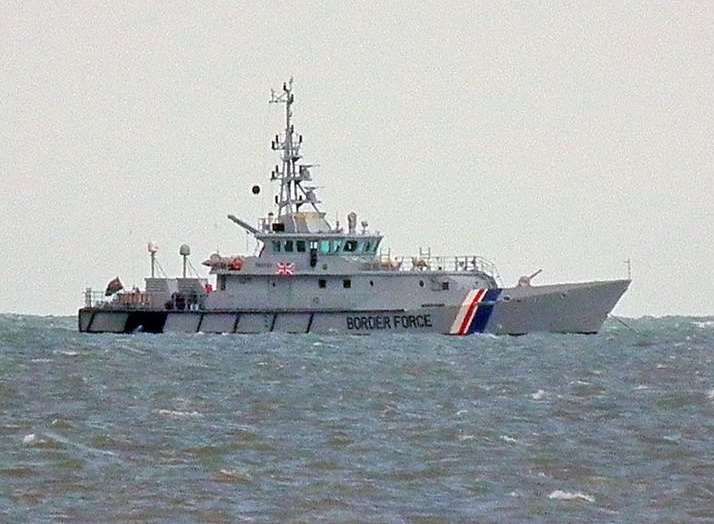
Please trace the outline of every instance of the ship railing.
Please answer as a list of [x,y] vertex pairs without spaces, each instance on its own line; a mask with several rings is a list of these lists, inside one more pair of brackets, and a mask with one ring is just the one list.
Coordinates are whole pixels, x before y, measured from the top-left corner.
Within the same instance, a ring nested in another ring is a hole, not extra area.
[[101,291],[96,291],[88,288],[83,292],[84,302],[84,306],[88,308],[92,308],[107,307],[112,301],[113,297],[107,296]]
[[370,269],[390,271],[445,271],[468,272],[481,272],[498,279],[498,272],[494,263],[484,257],[477,255],[439,256],[424,254],[417,256],[395,256],[380,254],[374,262],[370,262]]
[[113,309],[144,309],[187,310],[200,310],[204,308],[205,294],[178,292],[170,294],[163,292],[151,292],[136,290],[129,290],[121,291],[110,296],[105,296],[105,293],[87,288],[83,294],[84,298],[84,306],[88,308]]

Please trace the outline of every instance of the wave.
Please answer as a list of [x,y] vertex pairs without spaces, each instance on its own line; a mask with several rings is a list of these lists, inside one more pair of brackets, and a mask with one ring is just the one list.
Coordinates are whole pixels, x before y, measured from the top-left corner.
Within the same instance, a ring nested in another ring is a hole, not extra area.
[[590,503],[594,503],[595,501],[594,497],[584,493],[580,492],[566,492],[568,491],[555,490],[548,495],[549,499],[561,500],[570,501],[579,500],[583,500]]

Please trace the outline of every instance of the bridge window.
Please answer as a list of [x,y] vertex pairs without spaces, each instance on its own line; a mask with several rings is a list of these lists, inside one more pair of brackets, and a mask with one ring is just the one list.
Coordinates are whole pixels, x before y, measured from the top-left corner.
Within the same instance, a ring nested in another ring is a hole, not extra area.
[[[364,244],[363,250],[365,253],[369,253],[371,250],[371,243],[370,241],[366,241]],[[361,249],[360,251],[362,251]]]
[[296,243],[297,252],[299,252],[304,253],[306,250],[306,242],[303,240],[297,240]]
[[351,279],[344,279],[343,282],[343,287],[346,288],[351,288]]
[[337,254],[339,253],[342,248],[342,240],[334,240],[332,243],[332,253]]
[[324,240],[320,241],[320,253],[324,254],[326,255],[330,253],[330,241],[328,240]]
[[346,240],[344,246],[344,251],[347,252],[355,252],[357,248],[357,241],[353,240]]
[[273,240],[275,241],[272,241],[273,251],[274,252],[280,252],[281,243],[277,240]]
[[284,246],[284,251],[287,252],[293,252],[294,244],[292,240],[286,240]]
[[326,288],[327,284],[326,280],[324,279],[320,279],[319,278],[318,283],[319,288],[323,289]]
[[447,281],[443,282],[442,281],[441,288],[443,290],[449,290],[449,282]]

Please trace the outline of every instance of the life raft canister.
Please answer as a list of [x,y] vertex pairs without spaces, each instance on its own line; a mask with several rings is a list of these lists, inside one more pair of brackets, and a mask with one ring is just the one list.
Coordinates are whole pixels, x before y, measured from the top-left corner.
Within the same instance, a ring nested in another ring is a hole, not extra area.
[[243,261],[239,258],[234,258],[231,262],[229,266],[230,270],[237,270],[237,271],[241,270]]

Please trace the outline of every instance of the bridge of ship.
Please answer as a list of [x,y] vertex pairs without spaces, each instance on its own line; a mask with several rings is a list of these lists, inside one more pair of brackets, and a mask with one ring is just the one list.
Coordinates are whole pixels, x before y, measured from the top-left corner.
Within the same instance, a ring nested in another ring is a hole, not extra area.
[[[360,262],[359,269],[365,271],[410,271],[481,272],[500,280],[496,266],[489,260],[479,255],[432,256],[431,250],[421,250],[417,256],[394,256],[379,249],[383,237],[378,234],[365,233],[349,236],[340,233],[300,234],[270,233],[256,236],[263,244],[259,257],[288,261],[306,256],[333,257],[339,256]],[[211,272],[224,274],[239,273],[241,269],[216,268]]]

